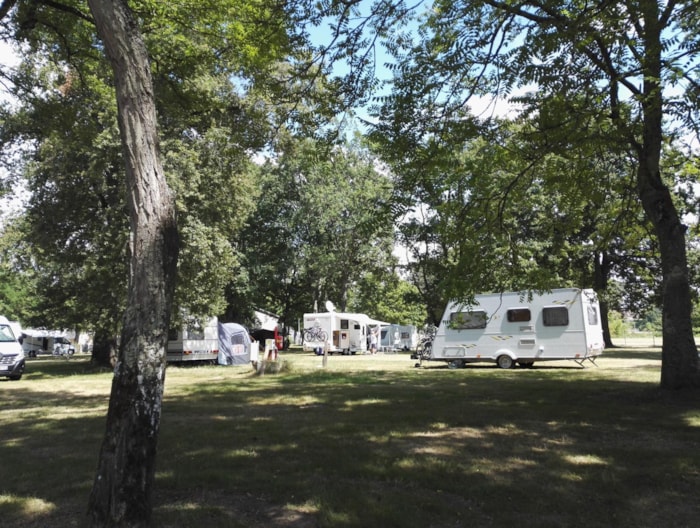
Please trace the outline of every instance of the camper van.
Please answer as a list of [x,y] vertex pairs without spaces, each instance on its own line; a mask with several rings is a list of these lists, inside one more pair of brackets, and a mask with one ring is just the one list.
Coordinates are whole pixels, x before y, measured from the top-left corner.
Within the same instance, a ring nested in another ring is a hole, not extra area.
[[593,362],[603,351],[604,345],[599,306],[595,292],[589,289],[566,288],[553,290],[539,295],[516,292],[476,295],[473,304],[448,303],[434,340],[413,358],[422,360],[446,362],[451,368],[458,368],[474,362],[495,362],[500,368],[509,369],[517,364],[524,367],[530,367],[540,361],[572,359],[581,365],[587,360]]
[[70,357],[75,354],[75,346],[64,336],[59,334],[55,331],[47,331],[27,330],[21,334],[19,340],[23,349],[25,354],[29,357],[36,357],[41,354],[49,354],[59,356]]
[[6,377],[12,380],[20,380],[23,374],[25,367],[25,357],[24,352],[15,335],[12,329],[11,324],[5,316],[0,316],[0,377]]
[[167,356],[167,362],[179,362],[202,361],[214,363],[218,361],[219,350],[218,319],[214,317],[202,323],[192,320],[184,323],[179,327],[171,328],[168,335]]
[[378,332],[382,326],[388,326],[388,323],[375,320],[364,314],[336,312],[324,312],[320,313],[307,313],[303,315],[303,345],[304,351],[314,351],[323,350],[327,345],[329,354],[338,353],[346,355],[350,354],[365,353],[368,349],[370,332]]

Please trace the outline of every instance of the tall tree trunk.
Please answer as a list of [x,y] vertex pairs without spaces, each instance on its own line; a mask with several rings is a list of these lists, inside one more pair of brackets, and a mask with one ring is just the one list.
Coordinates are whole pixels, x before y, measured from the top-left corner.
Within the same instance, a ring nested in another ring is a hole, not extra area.
[[149,525],[151,510],[151,491],[155,473],[155,461],[165,373],[165,351],[175,281],[178,241],[174,204],[160,164],[154,97],[147,52],[136,21],[124,0],[89,0],[89,5],[114,72],[119,116],[119,123],[126,167],[126,178],[131,228],[129,300],[125,315],[109,406],[105,436],[101,449],[97,472],[89,502],[89,513],[92,526],[140,527]]
[[95,333],[93,340],[92,361],[95,365],[112,368],[116,365],[117,347],[117,342],[115,338],[103,329],[98,329]]
[[610,348],[614,347],[611,336],[609,325],[609,305],[607,299],[607,294],[608,282],[610,274],[610,260],[606,251],[595,252],[594,271],[594,289],[599,295],[600,314],[603,331],[603,336],[605,347]]
[[639,164],[637,177],[638,191],[644,210],[652,223],[659,242],[663,277],[663,337],[661,379],[661,388],[676,389],[700,386],[700,374],[698,370],[698,351],[694,341],[692,325],[692,307],[685,235],[686,228],[681,222],[669,190],[661,178],[660,166],[663,132],[663,97],[661,80],[662,60],[661,25],[659,21],[659,6],[655,0],[648,0],[642,3],[645,43],[646,47],[643,62],[643,95],[642,100],[643,122],[643,133],[642,144],[638,146]]
[[685,227],[681,223],[667,187],[662,184],[658,167],[655,163],[652,155],[640,163],[638,178],[640,194],[645,211],[652,221],[659,241],[663,279],[663,335],[661,377],[661,388],[678,389],[692,387],[700,387],[700,376],[698,358],[698,350],[694,340],[692,324],[692,306],[686,248]]

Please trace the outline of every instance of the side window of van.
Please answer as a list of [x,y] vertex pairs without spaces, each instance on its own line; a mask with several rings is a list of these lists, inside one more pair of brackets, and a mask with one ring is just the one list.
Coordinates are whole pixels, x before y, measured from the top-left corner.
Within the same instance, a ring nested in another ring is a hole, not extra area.
[[531,312],[529,308],[515,308],[507,310],[507,322],[529,322],[531,319]]
[[460,330],[463,329],[479,329],[486,328],[487,319],[486,312],[482,310],[477,311],[453,312],[450,315],[449,328]]
[[555,307],[544,307],[542,313],[544,326],[568,326],[569,322],[569,316],[567,307],[559,306]]

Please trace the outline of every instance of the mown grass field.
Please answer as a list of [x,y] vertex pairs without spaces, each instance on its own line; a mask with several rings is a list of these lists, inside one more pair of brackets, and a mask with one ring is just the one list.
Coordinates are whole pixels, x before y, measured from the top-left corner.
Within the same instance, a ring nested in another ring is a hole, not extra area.
[[[286,368],[279,374],[258,376],[248,367],[168,367],[152,525],[158,527],[447,527],[473,526],[516,527],[696,527],[700,516],[700,395],[696,392],[665,393],[658,390],[660,350],[639,348],[608,350],[594,365],[581,368],[574,362],[541,363],[530,369],[501,370],[486,364],[451,371],[440,364],[417,368],[405,353],[329,358],[327,368],[321,368],[321,358],[299,352],[285,354]],[[103,432],[112,374],[92,371],[86,359],[60,360],[31,360],[21,382],[0,382],[3,406],[0,410],[0,526],[43,527],[85,526],[85,512]]]

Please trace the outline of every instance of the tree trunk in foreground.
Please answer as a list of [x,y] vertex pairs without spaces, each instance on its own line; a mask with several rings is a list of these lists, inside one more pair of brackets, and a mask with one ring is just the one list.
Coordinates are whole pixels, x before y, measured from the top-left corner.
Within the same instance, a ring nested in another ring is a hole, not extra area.
[[175,278],[178,244],[174,205],[160,164],[153,87],[146,48],[137,25],[124,0],[88,0],[98,31],[114,71],[120,130],[126,167],[127,199],[131,223],[129,295],[111,393],[105,433],[88,510],[92,526],[140,527],[149,525],[151,512],[151,491],[155,473],[155,461],[165,373],[165,350]]
[[700,376],[697,347],[695,343],[692,325],[692,306],[686,248],[685,229],[678,216],[668,188],[661,184],[660,172],[651,172],[649,164],[641,163],[639,170],[640,193],[646,213],[652,220],[659,240],[663,278],[663,335],[661,377],[661,389],[677,389],[700,387]]
[[663,139],[662,40],[663,25],[659,21],[659,5],[654,0],[648,0],[641,3],[646,51],[642,59],[643,93],[641,101],[643,116],[642,144],[638,146],[639,165],[637,177],[638,191],[645,212],[653,224],[659,242],[663,277],[663,340],[661,374],[661,389],[680,389],[700,386],[700,377],[697,348],[695,344],[692,325],[692,306],[686,244],[686,228],[682,223],[672,199],[669,189],[662,180],[660,166]]

